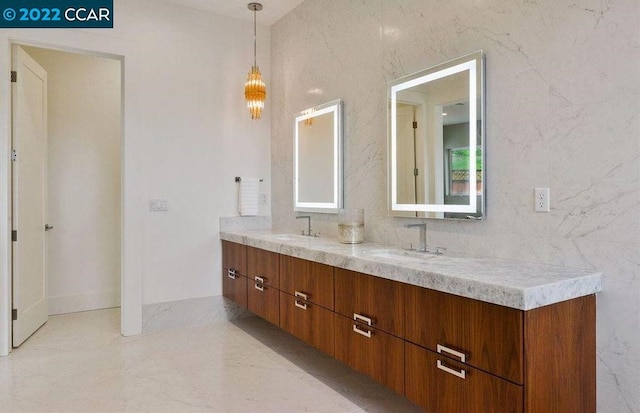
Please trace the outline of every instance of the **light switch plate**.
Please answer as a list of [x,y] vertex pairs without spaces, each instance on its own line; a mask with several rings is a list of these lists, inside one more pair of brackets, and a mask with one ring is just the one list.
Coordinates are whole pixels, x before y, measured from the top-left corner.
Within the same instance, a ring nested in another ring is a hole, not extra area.
[[149,211],[152,212],[162,212],[167,211],[169,210],[168,201],[167,199],[151,198],[149,200]]
[[550,212],[550,188],[535,188],[534,193],[534,201],[535,205],[534,206],[535,212],[543,212],[547,213]]

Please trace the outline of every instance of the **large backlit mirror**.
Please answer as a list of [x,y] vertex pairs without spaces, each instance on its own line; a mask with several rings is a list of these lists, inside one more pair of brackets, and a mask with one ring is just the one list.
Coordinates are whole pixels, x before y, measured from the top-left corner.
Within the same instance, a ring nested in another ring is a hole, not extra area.
[[342,103],[340,99],[319,106],[305,110],[296,115],[294,131],[294,211],[336,213],[342,206],[343,199],[342,180]]
[[389,87],[389,161],[390,213],[394,216],[465,219],[477,220],[483,219],[485,202],[484,191],[485,182],[484,175],[484,53],[480,51],[390,82]]

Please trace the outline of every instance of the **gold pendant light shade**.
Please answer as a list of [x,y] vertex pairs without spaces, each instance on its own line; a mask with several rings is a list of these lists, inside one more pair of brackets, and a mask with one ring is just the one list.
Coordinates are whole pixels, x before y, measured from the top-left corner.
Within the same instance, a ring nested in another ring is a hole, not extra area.
[[262,5],[258,3],[249,3],[247,6],[249,10],[253,11],[254,15],[254,64],[249,72],[247,80],[245,83],[245,99],[247,103],[247,106],[251,114],[252,119],[260,119],[266,97],[266,87],[256,62],[256,12],[262,10]]
[[258,67],[257,66],[253,66],[250,71],[246,82],[245,83],[245,99],[247,103],[247,106],[251,114],[252,119],[260,119],[262,110],[263,110],[266,96],[266,87]]

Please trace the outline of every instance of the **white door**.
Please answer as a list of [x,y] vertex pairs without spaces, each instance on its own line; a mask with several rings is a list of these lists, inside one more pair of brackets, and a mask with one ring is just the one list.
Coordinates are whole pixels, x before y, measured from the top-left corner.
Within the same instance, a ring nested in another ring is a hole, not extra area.
[[[397,172],[397,202],[403,204],[413,204],[418,203],[416,197],[416,177],[414,174],[416,167],[416,148],[414,123],[415,119],[414,110],[414,106],[408,104],[398,105],[396,112],[397,135],[396,146],[397,160],[396,164]],[[409,211],[403,212],[394,212],[394,216],[415,217],[417,213]],[[418,170],[418,175],[425,172]]]
[[12,226],[16,236],[13,246],[13,287],[12,296],[14,313],[13,330],[13,346],[17,347],[48,320],[48,312],[46,278],[46,236],[45,236],[47,189],[47,73],[21,47],[13,46],[12,70],[17,73],[16,83],[12,83],[12,145],[17,157],[12,164],[13,203]]

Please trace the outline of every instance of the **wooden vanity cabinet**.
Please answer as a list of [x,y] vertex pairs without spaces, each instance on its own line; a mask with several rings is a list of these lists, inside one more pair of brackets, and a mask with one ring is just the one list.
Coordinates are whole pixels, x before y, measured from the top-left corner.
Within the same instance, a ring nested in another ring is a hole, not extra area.
[[421,406],[429,413],[459,413],[466,412],[489,413],[523,413],[523,386],[515,384],[503,379],[474,368],[408,342],[405,342],[405,373],[406,377],[405,396],[410,400]]
[[525,413],[596,413],[596,298],[593,294],[545,306],[524,312],[525,384],[524,408]]
[[404,374],[403,370],[404,348],[402,339],[404,316],[403,285],[397,282],[357,272],[336,268],[335,281],[336,339],[336,358],[353,368],[371,377],[375,380],[399,393],[404,395]]
[[[595,295],[581,297],[525,311],[510,308],[405,284],[404,294],[407,307],[405,311],[405,396],[431,412],[443,413],[468,411],[489,412],[560,413],[596,413]],[[463,370],[466,378],[459,377]]]
[[335,344],[334,317],[334,268],[330,266],[289,256],[280,255],[280,327],[291,334],[326,353],[333,356]]
[[314,347],[332,356],[334,355],[335,341],[334,318],[334,313],[327,309],[314,303],[281,291],[280,294],[280,327],[284,330],[297,337]]
[[222,276],[223,282],[223,296],[233,301],[241,307],[246,308],[248,303],[247,295],[246,260],[247,246],[222,240],[222,254],[223,272]]
[[392,335],[336,313],[335,318],[335,357],[352,368],[369,376],[380,383],[400,394],[404,395],[404,340]]
[[404,297],[406,302],[405,315],[405,339],[435,352],[519,384],[523,384],[523,311],[411,285],[404,284]]
[[247,272],[247,246],[240,244],[223,240],[222,241],[222,254],[223,268],[235,270],[236,274],[246,276]]
[[403,284],[395,281],[343,269],[336,268],[335,283],[335,311],[348,318],[358,320],[378,329],[399,337],[403,336],[404,313]]
[[247,279],[247,292],[248,300],[247,307],[250,311],[277,326],[280,325],[279,297],[279,290],[267,284],[262,284],[251,279]]
[[596,413],[596,303],[595,294],[525,311],[458,296],[228,242],[223,240],[223,295],[249,309],[293,335],[412,400],[430,413],[492,412],[499,413]]
[[279,284],[279,254],[272,252],[252,247],[247,247],[247,305],[249,310],[257,315],[274,324],[279,326],[279,290],[277,289]]
[[247,247],[247,277],[262,284],[269,285],[279,289],[280,259],[280,255],[277,253],[252,247]]
[[280,255],[280,290],[309,302],[316,304],[332,311],[334,310],[334,268],[331,266],[289,256]]

